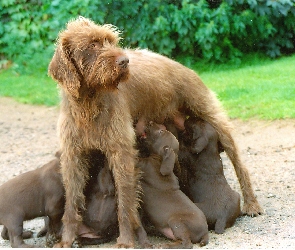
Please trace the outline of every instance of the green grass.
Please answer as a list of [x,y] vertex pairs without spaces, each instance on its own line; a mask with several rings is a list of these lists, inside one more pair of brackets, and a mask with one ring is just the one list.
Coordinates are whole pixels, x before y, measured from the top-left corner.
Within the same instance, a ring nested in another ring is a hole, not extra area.
[[[264,119],[276,119],[295,118],[295,55],[274,60],[269,59],[256,55],[246,56],[240,64],[231,64],[215,65],[202,62],[197,63],[190,66],[199,74],[206,85],[216,93],[231,118],[240,118],[245,120],[253,118]],[[15,68],[0,71],[0,96],[9,96],[23,103],[52,106],[58,104],[59,100],[56,84],[51,78],[47,76],[47,61],[46,61],[37,66],[28,65],[31,70],[23,74],[17,74]]]
[[59,99],[58,95],[58,91],[54,82],[47,76],[45,72],[37,72],[33,74],[27,75],[19,75],[13,70],[10,69],[0,72],[0,96],[12,97],[19,102],[29,104],[52,106],[57,105]]
[[205,84],[215,92],[227,111],[231,118],[240,118],[246,120],[252,118],[271,120],[276,119],[295,118],[295,55],[283,58],[275,60],[265,59],[257,57],[247,57],[238,68],[236,65],[203,65],[197,64],[192,67],[198,72]]

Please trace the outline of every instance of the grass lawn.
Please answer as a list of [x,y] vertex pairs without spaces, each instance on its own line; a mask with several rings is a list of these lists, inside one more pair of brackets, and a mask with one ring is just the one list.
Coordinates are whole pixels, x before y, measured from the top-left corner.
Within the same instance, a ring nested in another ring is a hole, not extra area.
[[198,72],[205,84],[210,88],[215,91],[231,118],[240,118],[246,120],[250,118],[267,119],[274,119],[295,118],[295,54],[291,57],[287,57],[274,60],[257,58],[256,56],[247,58],[238,68],[234,65],[222,65],[214,67],[214,64],[206,68],[202,65],[194,65],[194,69]]
[[12,97],[21,103],[41,105],[52,106],[57,105],[59,101],[58,95],[58,91],[55,83],[51,78],[47,76],[46,72],[37,72],[33,74],[27,74],[21,75],[17,74],[14,70],[9,69],[0,72],[0,96]]
[[[271,60],[254,55],[245,57],[240,65],[226,64],[220,65],[208,64],[201,62],[191,66],[201,77],[205,84],[217,94],[228,113],[231,118],[240,118],[246,120],[251,118],[266,119],[274,119],[295,118],[295,55],[274,60]],[[36,67],[35,71],[31,70],[30,74],[17,74],[13,68],[0,71],[0,96],[7,96],[12,97],[18,101],[24,103],[52,106],[57,105],[59,99],[56,84],[51,78],[47,76],[46,68]]]

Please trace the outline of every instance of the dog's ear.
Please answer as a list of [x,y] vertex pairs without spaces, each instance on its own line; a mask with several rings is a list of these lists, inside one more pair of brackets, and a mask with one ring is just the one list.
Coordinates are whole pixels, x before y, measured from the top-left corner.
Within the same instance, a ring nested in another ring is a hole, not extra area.
[[191,147],[192,154],[193,153],[199,154],[197,153],[199,153],[208,145],[209,141],[206,135],[203,135],[201,136],[195,140]]
[[55,80],[70,94],[74,97],[79,98],[80,79],[81,81],[80,76],[78,70],[74,64],[74,59],[71,59],[71,53],[69,45],[66,41],[60,41],[57,47],[54,55],[49,65],[48,74]]
[[160,169],[161,174],[165,176],[166,175],[172,174],[173,171],[176,158],[175,154],[172,148],[168,146],[164,146],[161,151],[160,155],[162,156],[162,161]]

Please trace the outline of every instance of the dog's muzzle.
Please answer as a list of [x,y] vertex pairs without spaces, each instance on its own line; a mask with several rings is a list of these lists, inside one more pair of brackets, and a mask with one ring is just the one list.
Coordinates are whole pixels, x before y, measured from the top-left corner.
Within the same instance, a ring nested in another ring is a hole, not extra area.
[[123,69],[127,68],[129,62],[129,58],[125,56],[119,56],[116,61],[117,65],[121,67]]

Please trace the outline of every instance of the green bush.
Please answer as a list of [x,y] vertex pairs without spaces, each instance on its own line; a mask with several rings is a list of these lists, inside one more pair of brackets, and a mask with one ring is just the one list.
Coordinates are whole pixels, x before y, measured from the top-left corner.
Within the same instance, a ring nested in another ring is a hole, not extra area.
[[0,58],[12,60],[25,65],[32,59],[35,53],[44,52],[46,60],[52,55],[55,40],[59,31],[65,27],[66,22],[80,15],[90,18],[98,23],[111,23],[119,27],[123,33],[123,45],[129,47],[136,47],[147,48],[172,57],[190,57],[194,60],[200,58],[220,62],[231,60],[237,60],[246,53],[255,52],[261,52],[275,58],[283,53],[293,53],[295,40],[295,5],[294,0],[187,0],[178,1],[172,0],[155,0],[151,1],[143,0],[126,0],[122,1],[114,0],[73,0],[69,1],[59,0],[2,0],[0,4]]

